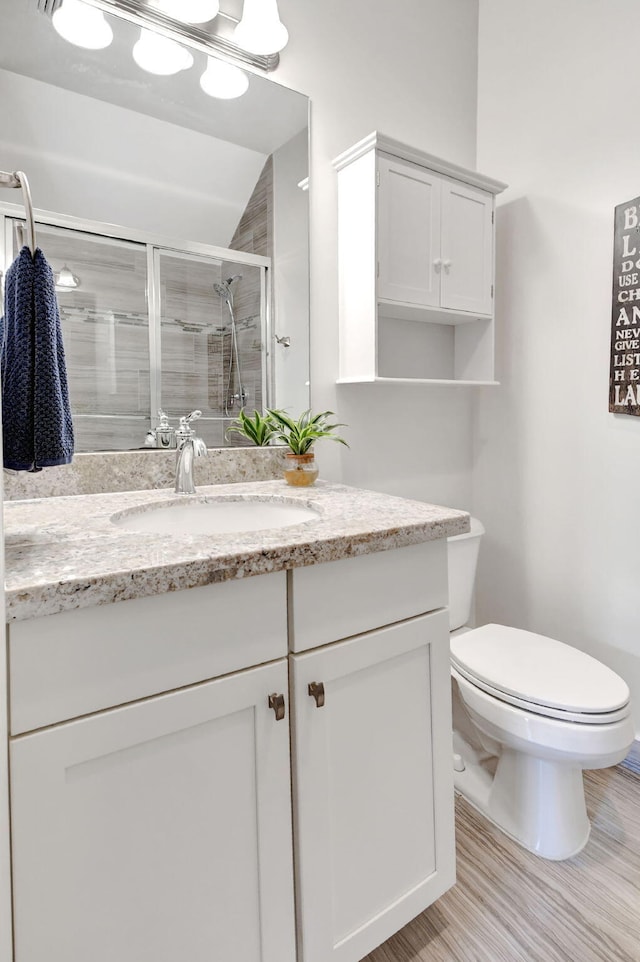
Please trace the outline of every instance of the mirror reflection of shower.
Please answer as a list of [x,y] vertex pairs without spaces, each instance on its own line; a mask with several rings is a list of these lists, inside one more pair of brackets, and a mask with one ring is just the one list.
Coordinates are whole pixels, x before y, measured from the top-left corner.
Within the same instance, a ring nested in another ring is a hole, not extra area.
[[224,410],[225,416],[232,416],[236,410],[243,408],[246,402],[247,395],[243,385],[238,342],[237,329],[233,305],[234,301],[232,286],[243,278],[241,274],[237,274],[225,280],[214,284],[215,291],[226,303],[230,319],[230,325],[228,329],[223,328],[220,332],[221,337],[229,337],[229,363],[227,373],[227,382],[224,397]]

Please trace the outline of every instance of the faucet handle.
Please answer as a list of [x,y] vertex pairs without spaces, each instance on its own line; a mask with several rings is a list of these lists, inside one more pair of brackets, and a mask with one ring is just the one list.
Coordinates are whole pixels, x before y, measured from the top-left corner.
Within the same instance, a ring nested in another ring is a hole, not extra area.
[[195,410],[188,415],[180,417],[180,422],[179,427],[176,432],[178,438],[183,440],[189,438],[196,436],[194,430],[190,427],[190,423],[195,420],[196,420],[202,416],[202,412],[199,410]]

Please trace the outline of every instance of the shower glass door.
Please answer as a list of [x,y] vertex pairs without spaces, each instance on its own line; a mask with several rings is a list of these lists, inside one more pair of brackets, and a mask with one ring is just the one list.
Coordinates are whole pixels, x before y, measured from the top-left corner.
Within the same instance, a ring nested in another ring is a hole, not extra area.
[[[249,411],[260,410],[269,403],[267,391],[266,280],[264,267],[173,251],[156,249],[154,275],[157,279],[157,302],[151,307],[158,315],[156,352],[159,406],[167,413],[173,425],[178,417],[199,408],[203,415],[197,426],[197,432],[208,446],[223,446],[229,443],[225,431],[243,406]],[[239,438],[234,435],[233,444],[237,446]]]
[[[147,308],[147,250],[144,244],[38,223],[38,241],[54,271],[61,320],[71,407],[77,451],[116,450],[142,446],[149,427],[150,403],[149,315]],[[17,220],[9,219],[14,257],[18,254]]]
[[[270,301],[269,259],[249,253],[195,245],[199,250],[168,248],[151,235],[111,236],[111,226],[79,222],[78,227],[37,221],[38,242],[55,273],[77,452],[144,448],[150,429],[157,427],[160,408],[169,416],[171,426],[178,427],[179,418],[199,408],[203,414],[196,430],[210,448],[247,443],[236,434],[228,438],[225,431],[243,406],[251,413],[273,404],[273,360],[268,306]],[[19,252],[18,228],[25,221],[8,215],[0,225],[0,259],[7,267]]]

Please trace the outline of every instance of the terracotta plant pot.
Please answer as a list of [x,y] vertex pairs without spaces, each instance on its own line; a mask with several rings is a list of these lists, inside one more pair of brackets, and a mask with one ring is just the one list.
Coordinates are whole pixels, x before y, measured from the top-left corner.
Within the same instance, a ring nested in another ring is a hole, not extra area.
[[285,455],[284,472],[284,478],[289,485],[296,486],[309,486],[313,484],[317,478],[319,473],[315,463],[315,456],[313,452],[309,452],[299,455],[289,453]]

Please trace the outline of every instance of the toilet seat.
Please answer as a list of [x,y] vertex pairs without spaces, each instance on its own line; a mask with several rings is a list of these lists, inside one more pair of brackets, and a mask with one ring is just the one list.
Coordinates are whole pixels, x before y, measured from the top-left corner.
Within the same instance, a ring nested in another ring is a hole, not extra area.
[[583,652],[550,638],[520,629],[499,625],[487,625],[451,638],[451,658],[455,670],[470,683],[498,700],[533,713],[569,722],[602,725],[626,719],[630,711],[630,694],[626,683],[607,667]]

